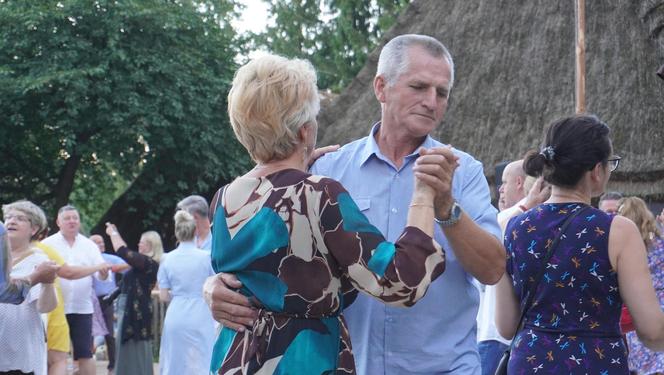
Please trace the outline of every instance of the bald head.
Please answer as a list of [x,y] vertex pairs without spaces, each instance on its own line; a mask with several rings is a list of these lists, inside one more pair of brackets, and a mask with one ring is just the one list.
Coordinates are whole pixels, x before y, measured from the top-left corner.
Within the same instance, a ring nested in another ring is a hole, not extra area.
[[105,252],[105,243],[103,238],[99,235],[95,235],[97,234],[90,236],[89,239],[95,243],[98,247],[101,253]]
[[526,196],[524,189],[524,186],[526,175],[523,169],[523,160],[518,160],[508,164],[503,170],[501,186],[499,190],[500,195],[499,202],[499,208],[501,211],[513,206]]

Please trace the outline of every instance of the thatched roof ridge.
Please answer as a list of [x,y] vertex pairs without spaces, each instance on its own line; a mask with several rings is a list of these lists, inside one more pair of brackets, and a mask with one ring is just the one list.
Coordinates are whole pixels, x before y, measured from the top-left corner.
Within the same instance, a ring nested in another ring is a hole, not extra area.
[[[486,177],[493,177],[495,165],[501,161],[517,159],[527,150],[537,146],[544,126],[554,119],[574,112],[574,2],[535,0],[526,2],[466,0],[414,0],[404,11],[384,40],[403,33],[420,33],[434,36],[447,45],[455,59],[456,76],[448,113],[434,135],[440,140],[471,153],[484,163]],[[624,158],[620,171],[613,176],[611,188],[664,201],[664,82],[654,74],[664,60],[664,0],[604,0],[586,2],[586,103],[589,112],[596,113],[612,127],[615,152]],[[380,48],[370,54],[366,65],[351,84],[320,116],[320,144],[343,143],[366,135],[372,123],[381,117],[371,86]]]

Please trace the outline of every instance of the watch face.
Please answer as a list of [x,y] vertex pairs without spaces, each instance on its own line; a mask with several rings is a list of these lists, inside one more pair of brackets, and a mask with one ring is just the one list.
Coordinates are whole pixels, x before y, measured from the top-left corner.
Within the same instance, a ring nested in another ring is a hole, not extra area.
[[455,218],[459,218],[461,214],[461,207],[456,203],[455,203],[452,209],[451,216]]

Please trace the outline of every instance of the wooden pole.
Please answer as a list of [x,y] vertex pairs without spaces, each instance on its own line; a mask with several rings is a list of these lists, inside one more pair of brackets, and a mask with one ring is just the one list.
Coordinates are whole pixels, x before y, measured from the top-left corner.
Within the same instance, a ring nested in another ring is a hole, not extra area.
[[585,113],[586,111],[585,94],[585,0],[575,0],[576,36],[576,55],[575,84],[576,110],[576,114]]

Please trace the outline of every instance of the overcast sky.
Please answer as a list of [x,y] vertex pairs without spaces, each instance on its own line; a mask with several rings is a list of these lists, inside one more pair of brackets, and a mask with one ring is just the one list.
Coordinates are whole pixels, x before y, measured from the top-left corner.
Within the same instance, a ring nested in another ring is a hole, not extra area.
[[262,31],[266,25],[268,16],[267,9],[267,4],[261,0],[242,0],[241,2],[246,6],[239,21],[233,22],[238,32],[250,31],[257,32]]

